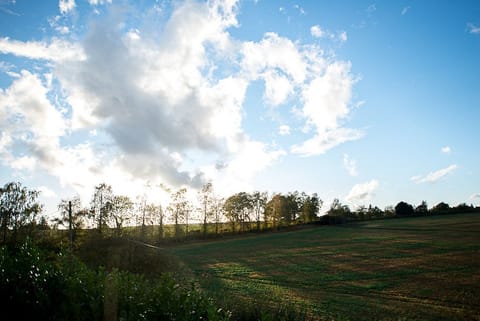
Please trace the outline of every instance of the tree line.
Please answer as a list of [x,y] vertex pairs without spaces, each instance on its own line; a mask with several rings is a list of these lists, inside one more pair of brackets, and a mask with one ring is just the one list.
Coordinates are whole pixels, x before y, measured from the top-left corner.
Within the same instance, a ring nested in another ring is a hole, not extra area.
[[327,224],[340,224],[348,221],[373,219],[479,211],[479,207],[463,203],[453,207],[441,201],[430,209],[424,200],[417,207],[401,200],[395,207],[389,206],[382,210],[376,206],[361,206],[354,210],[335,199],[323,216],[318,215],[324,203],[315,192],[309,195],[304,192],[275,193],[270,195],[266,192],[255,191],[250,193],[241,192],[225,197],[220,197],[215,191],[212,183],[207,183],[198,191],[196,203],[187,196],[187,188],[173,190],[163,187],[168,194],[170,201],[166,204],[148,201],[144,195],[133,200],[128,196],[115,194],[111,186],[106,183],[96,185],[88,206],[83,206],[79,196],[61,200],[58,205],[59,215],[49,224],[44,216],[39,216],[44,206],[37,201],[40,192],[23,186],[18,182],[10,182],[0,188],[0,224],[3,242],[16,239],[18,233],[29,234],[35,229],[68,228],[74,237],[79,231],[87,229],[94,230],[101,234],[120,236],[133,233],[145,240],[149,233],[149,241],[158,242],[167,239],[182,239],[188,237],[209,237],[223,234],[277,229],[292,225],[312,223]]

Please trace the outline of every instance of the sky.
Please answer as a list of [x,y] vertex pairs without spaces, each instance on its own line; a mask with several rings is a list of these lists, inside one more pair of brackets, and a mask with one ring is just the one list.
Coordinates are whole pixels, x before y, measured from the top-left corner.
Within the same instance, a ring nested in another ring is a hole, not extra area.
[[86,205],[90,201],[94,186],[106,181],[116,194],[134,196],[144,194],[154,198],[164,194],[161,185],[175,189],[185,186],[193,193],[210,180],[219,195],[255,190],[284,193],[295,190],[318,194],[327,208],[334,197],[354,208],[371,203],[382,208],[404,201],[417,205],[425,199],[430,207],[443,200],[453,206],[462,203],[480,205],[480,1],[374,1],[352,0],[330,1],[266,1],[262,0],[162,1],[70,0],[50,1],[0,0],[0,182],[20,181],[24,186],[41,191],[40,199],[47,215],[54,215],[60,199],[79,195]]

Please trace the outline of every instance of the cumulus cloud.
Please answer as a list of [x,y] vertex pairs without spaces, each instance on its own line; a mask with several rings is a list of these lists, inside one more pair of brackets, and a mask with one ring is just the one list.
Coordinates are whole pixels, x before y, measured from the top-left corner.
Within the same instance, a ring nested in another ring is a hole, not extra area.
[[[53,38],[42,41],[22,41],[0,38],[0,52],[34,60],[48,70],[47,76],[34,69],[21,71],[7,89],[0,91],[0,122],[2,129],[0,140],[0,156],[3,162],[20,170],[44,169],[59,180],[62,185],[72,187],[82,196],[91,192],[91,186],[102,180],[126,184],[147,180],[177,185],[198,186],[207,179],[213,179],[226,190],[248,186],[254,176],[287,153],[282,148],[251,139],[244,129],[244,103],[249,86],[256,81],[264,82],[263,98],[265,105],[281,109],[291,98],[296,100],[307,138],[290,147],[291,151],[302,156],[319,155],[342,143],[363,137],[363,131],[343,127],[350,112],[350,103],[354,81],[349,61],[341,61],[314,45],[305,45],[274,33],[267,33],[258,41],[241,41],[233,38],[228,29],[238,26],[236,1],[218,1],[202,2],[188,1],[174,4],[172,13],[154,33],[147,24],[126,30],[124,16],[118,13],[92,18],[82,37],[70,35],[63,39]],[[60,1],[62,14],[74,9],[74,2]],[[20,145],[28,151],[28,155],[15,155],[14,146]],[[279,135],[289,135],[289,125],[280,125]],[[91,5],[105,4],[110,1],[90,0]],[[227,69],[219,73],[220,66]]]
[[373,180],[363,183],[354,185],[347,196],[346,195],[346,200],[351,203],[357,204],[363,202],[371,200],[375,194],[375,190],[378,188],[379,184],[377,180],[373,179]]
[[59,0],[59,7],[60,13],[65,14],[66,14],[72,11],[76,7],[75,0]]
[[356,162],[355,160],[350,158],[348,154],[344,154],[343,159],[343,163],[344,167],[351,176],[356,176],[358,175],[356,166]]
[[454,164],[445,168],[435,171],[423,176],[421,175],[415,176],[411,178],[411,180],[417,183],[434,183],[440,180],[457,169],[459,167],[458,166]]
[[326,33],[325,32],[319,25],[315,25],[310,28],[311,35],[314,37],[319,38],[324,37]]

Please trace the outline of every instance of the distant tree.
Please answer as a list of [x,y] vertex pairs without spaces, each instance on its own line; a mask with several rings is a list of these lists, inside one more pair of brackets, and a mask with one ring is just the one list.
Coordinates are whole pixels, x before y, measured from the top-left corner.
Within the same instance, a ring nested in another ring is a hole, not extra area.
[[384,213],[381,209],[376,206],[372,207],[372,205],[370,204],[367,211],[367,216],[370,218],[381,218],[384,214]]
[[211,182],[207,182],[209,183],[204,184],[198,196],[200,202],[202,206],[203,222],[203,237],[206,238],[207,234],[207,224],[209,219],[213,214],[212,208],[214,195],[213,194],[213,186]]
[[179,223],[185,219],[187,215],[188,205],[189,205],[186,197],[187,189],[185,188],[181,188],[175,192],[171,196],[170,211],[173,216],[175,232],[175,237],[179,239],[181,232]]
[[414,214],[414,209],[412,205],[407,203],[403,201],[400,201],[395,207],[395,212],[396,216],[402,217],[406,216],[410,216]]
[[391,217],[395,216],[395,208],[391,205],[387,206],[386,206],[384,210],[384,216],[387,217]]
[[460,213],[466,213],[474,211],[474,209],[473,205],[470,205],[470,206],[465,203],[461,203],[459,204],[453,208],[452,209],[453,212]]
[[441,202],[437,204],[431,209],[431,212],[434,214],[444,214],[449,212],[450,211],[450,207],[449,204],[442,202]]
[[285,196],[281,194],[274,194],[270,200],[267,204],[266,208],[266,212],[268,220],[272,222],[273,228],[277,228],[279,226],[279,222],[283,219],[289,215],[287,211],[287,200]]
[[23,186],[18,182],[10,182],[0,188],[0,220],[3,233],[3,241],[5,242],[7,238],[7,233],[10,228],[12,231],[12,240],[16,241],[17,232],[21,228],[34,222],[36,215],[41,212],[42,206],[37,201],[40,192],[35,190],[30,190]]
[[235,224],[236,222],[240,223],[241,230],[245,232],[245,224],[247,220],[250,221],[250,213],[253,208],[252,201],[250,195],[244,192],[240,192],[231,196],[226,200],[224,205],[225,213],[228,218],[232,224],[233,231],[235,231]]
[[221,222],[222,218],[224,215],[225,201],[224,199],[217,196],[214,196],[212,200],[212,206],[213,216],[215,227],[215,234],[218,235],[219,231],[219,223]]
[[[54,224],[58,226],[62,226],[66,228],[72,228],[71,232],[72,242],[75,240],[78,230],[84,227],[86,221],[89,215],[89,210],[81,207],[81,202],[79,196],[74,197],[69,199],[62,199],[58,205],[60,216],[53,219]],[[72,212],[71,215],[71,220],[70,222],[69,212],[70,208]]]
[[91,202],[91,214],[93,218],[96,222],[99,233],[102,233],[102,228],[107,225],[107,220],[109,216],[110,212],[112,208],[113,194],[111,186],[105,183],[101,183],[95,187],[94,193]]
[[308,223],[317,220],[320,209],[323,203],[318,197],[318,196],[315,192],[310,196],[302,192],[301,199],[300,218],[303,222]]
[[348,205],[345,205],[340,202],[339,199],[334,199],[331,205],[329,211],[328,209],[327,214],[330,218],[330,223],[337,224],[345,222],[346,218],[351,216],[351,211]]
[[117,236],[119,236],[121,232],[122,227],[132,219],[132,212],[134,207],[134,203],[128,196],[114,195],[111,200],[111,204],[110,217],[114,224]]
[[266,192],[264,192],[254,191],[251,196],[252,206],[253,206],[256,223],[256,229],[260,231],[260,223],[262,214],[264,214],[266,209],[267,202],[268,196]]
[[362,205],[356,209],[355,214],[356,218],[360,220],[363,220],[368,218],[368,210],[366,206]]
[[428,213],[428,206],[426,201],[424,200],[423,200],[420,205],[419,205],[415,208],[415,212],[416,214],[427,215]]
[[298,191],[293,191],[295,192],[289,192],[285,197],[285,206],[284,217],[282,217],[283,220],[288,224],[289,224],[296,219],[300,212],[303,204],[303,200],[301,196]]

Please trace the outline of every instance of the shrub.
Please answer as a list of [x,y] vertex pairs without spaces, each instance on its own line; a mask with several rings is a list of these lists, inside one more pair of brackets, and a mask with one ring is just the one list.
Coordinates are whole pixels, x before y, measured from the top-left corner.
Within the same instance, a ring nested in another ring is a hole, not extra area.
[[109,272],[102,268],[95,271],[89,268],[75,257],[67,253],[54,253],[41,250],[28,241],[18,248],[0,247],[0,305],[3,315],[11,315],[14,319],[37,320],[126,320],[228,320],[230,316],[228,312],[216,308],[210,299],[205,297],[192,286],[187,288],[178,284],[171,275],[163,274],[155,279],[145,279],[142,275],[119,271],[115,269]]

